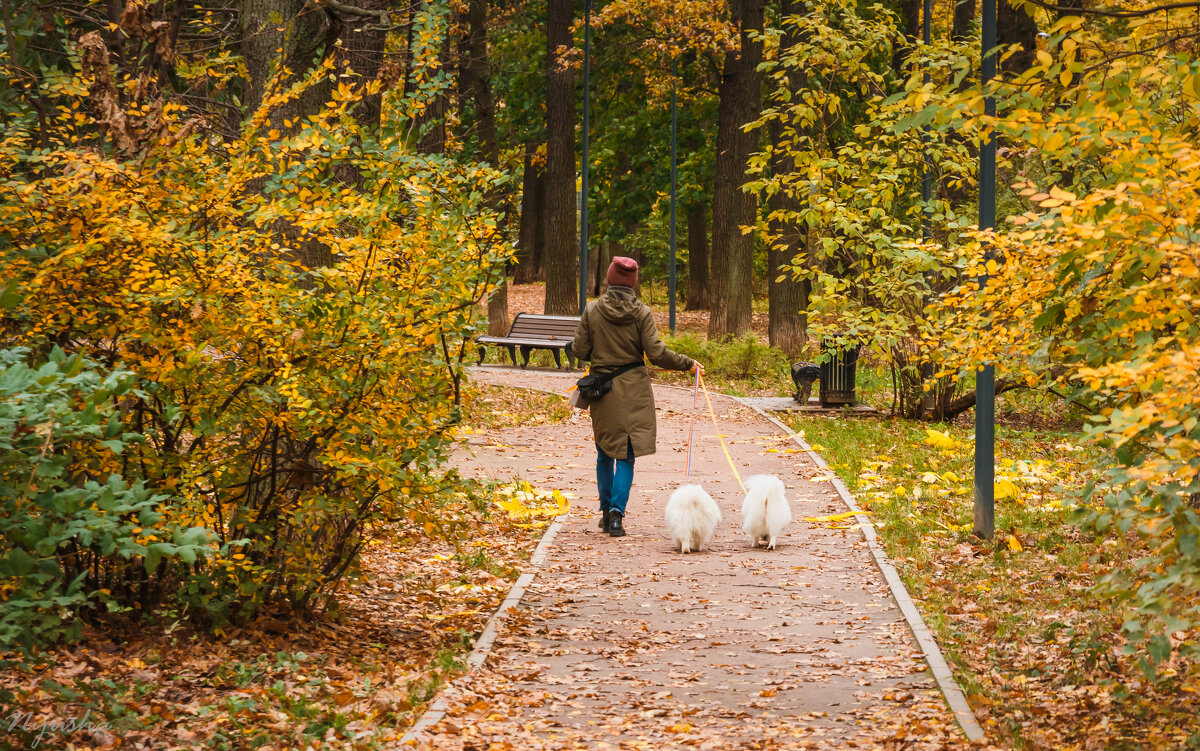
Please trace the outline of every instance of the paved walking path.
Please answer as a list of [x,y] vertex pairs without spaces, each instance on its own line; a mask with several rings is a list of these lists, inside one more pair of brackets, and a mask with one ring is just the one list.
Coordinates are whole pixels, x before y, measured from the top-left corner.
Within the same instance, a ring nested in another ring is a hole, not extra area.
[[[709,550],[684,556],[672,550],[661,518],[669,492],[684,482],[690,391],[657,386],[658,454],[638,459],[624,538],[611,538],[598,531],[593,446],[588,414],[576,411],[566,424],[475,434],[456,462],[465,473],[505,480],[517,475],[542,488],[557,488],[578,496],[540,572],[500,635],[485,665],[446,690],[447,716],[420,736],[418,746],[437,749],[896,748],[949,748],[966,746],[859,531],[846,522],[807,523],[802,519],[845,512],[824,473],[775,426],[731,399],[713,396],[719,423],[741,474],[774,473],[787,485],[795,519],[773,553],[752,546],[740,529],[741,495],[700,398],[691,476],[718,501],[725,517]],[[576,375],[485,369],[472,374],[477,382],[565,391]]]

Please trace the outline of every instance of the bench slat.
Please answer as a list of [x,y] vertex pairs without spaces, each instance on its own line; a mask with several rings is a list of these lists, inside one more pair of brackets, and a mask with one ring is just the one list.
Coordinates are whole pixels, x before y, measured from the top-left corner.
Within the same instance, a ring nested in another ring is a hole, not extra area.
[[504,338],[494,337],[481,337],[476,340],[478,343],[522,346],[526,346],[538,348],[564,348],[572,344],[572,340],[557,340],[553,341],[537,339]]

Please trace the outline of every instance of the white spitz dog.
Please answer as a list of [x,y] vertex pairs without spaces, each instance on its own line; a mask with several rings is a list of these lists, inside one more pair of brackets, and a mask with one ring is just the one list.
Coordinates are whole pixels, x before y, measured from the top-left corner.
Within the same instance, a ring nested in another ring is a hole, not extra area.
[[684,485],[673,492],[665,508],[665,519],[673,544],[683,553],[698,551],[710,541],[722,516],[717,504],[706,491],[698,485]]
[[769,550],[775,550],[776,539],[791,520],[791,510],[785,494],[784,484],[775,476],[757,475],[746,479],[745,484],[748,491],[742,506],[743,529],[750,537],[755,547],[764,542]]

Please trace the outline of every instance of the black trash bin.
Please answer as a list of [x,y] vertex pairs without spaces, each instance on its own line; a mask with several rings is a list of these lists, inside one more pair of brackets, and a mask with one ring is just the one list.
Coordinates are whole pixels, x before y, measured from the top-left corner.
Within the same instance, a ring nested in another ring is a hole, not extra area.
[[822,351],[830,354],[820,365],[820,404],[824,407],[850,405],[855,405],[856,364],[859,350],[857,346],[836,351],[830,343],[822,342]]

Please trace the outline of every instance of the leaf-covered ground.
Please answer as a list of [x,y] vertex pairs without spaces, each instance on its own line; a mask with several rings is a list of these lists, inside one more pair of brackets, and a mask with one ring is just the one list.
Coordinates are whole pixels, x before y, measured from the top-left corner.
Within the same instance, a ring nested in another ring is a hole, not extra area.
[[[443,684],[462,670],[463,658],[530,555],[548,515],[560,512],[561,496],[546,503],[527,488],[480,486],[473,493],[453,495],[443,509],[444,521],[470,531],[457,545],[403,524],[380,530],[364,553],[364,576],[344,586],[339,611],[306,618],[276,612],[218,635],[195,628],[177,613],[163,612],[91,624],[82,642],[44,652],[34,672],[10,669],[0,673],[0,748],[63,748],[72,743],[82,748],[227,749],[258,748],[382,748],[399,739]],[[469,391],[464,434],[493,425],[552,422],[564,418],[559,399],[528,392]],[[51,723],[87,718],[85,731],[69,734]],[[521,508],[547,506],[530,517]]]
[[[1072,434],[1040,425],[1035,429],[1002,428],[997,432],[996,541],[985,543],[972,536],[972,453],[969,427],[940,426],[935,430],[904,421],[794,418],[792,423],[826,457],[874,517],[881,538],[966,689],[973,708],[992,738],[1017,748],[1058,749],[1179,749],[1200,747],[1200,673],[1195,665],[1175,661],[1160,667],[1166,681],[1149,683],[1134,659],[1124,653],[1117,604],[1094,595],[1090,588],[1108,571],[1140,553],[1134,540],[1085,536],[1070,523],[1066,495],[1088,481],[1106,460],[1101,452],[1071,443]],[[1198,635],[1179,632],[1174,639],[1195,639]]]
[[[705,552],[683,555],[673,551],[662,522],[663,503],[684,478],[691,394],[679,389],[659,389],[658,453],[638,459],[634,494],[627,517],[628,537],[613,539],[596,529],[591,429],[582,412],[551,428],[529,425],[472,434],[469,454],[458,459],[461,470],[495,478],[516,470],[539,486],[561,488],[580,496],[535,581],[503,629],[485,666],[447,688],[448,716],[420,737],[418,747],[438,749],[645,749],[955,748],[967,745],[929,675],[905,623],[859,533],[837,518],[844,509],[828,480],[785,435],[759,416],[727,399],[714,397],[717,419],[739,473],[772,472],[786,482],[796,518],[775,552],[752,548],[739,528],[741,492],[704,411],[698,417],[691,480],[702,484],[722,506],[725,518]],[[489,369],[478,377],[562,391],[573,375]]]

